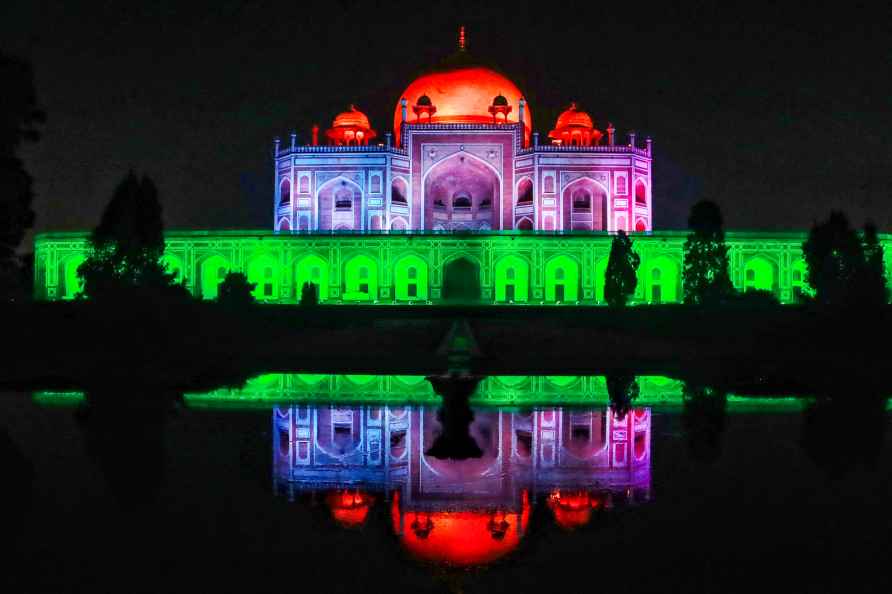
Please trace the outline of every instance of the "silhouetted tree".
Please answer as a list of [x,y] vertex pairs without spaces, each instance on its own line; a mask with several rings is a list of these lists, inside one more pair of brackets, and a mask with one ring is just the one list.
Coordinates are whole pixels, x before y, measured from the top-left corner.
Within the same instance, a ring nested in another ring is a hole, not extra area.
[[703,304],[720,302],[732,296],[734,291],[729,272],[728,248],[725,242],[722,217],[719,207],[711,201],[701,201],[693,205],[688,220],[688,225],[691,231],[684,245],[684,263],[683,272],[684,302],[690,304]]
[[873,225],[867,224],[862,237],[851,227],[845,214],[834,210],[826,221],[814,225],[802,247],[807,269],[807,280],[814,292],[816,301],[824,305],[872,305],[886,303],[888,298],[883,262],[883,249],[878,241],[876,229]]
[[257,283],[250,283],[244,273],[236,272],[229,272],[219,286],[218,291],[217,301],[222,304],[236,307],[247,306],[255,303],[255,298],[252,292],[256,289]]
[[32,208],[33,194],[32,179],[25,169],[23,161],[18,157],[18,149],[26,142],[36,142],[40,136],[37,128],[45,121],[45,113],[38,108],[33,73],[30,65],[26,62],[0,52],[0,80],[4,89],[0,93],[0,291],[17,287],[19,275],[15,251],[27,232],[34,224],[35,214]]
[[639,385],[634,375],[628,374],[612,374],[606,376],[606,382],[608,394],[610,401],[610,407],[614,414],[620,418],[624,418],[627,413],[631,410],[633,402],[639,395],[640,389]]
[[846,390],[844,397],[820,397],[810,400],[804,408],[800,444],[807,456],[832,479],[842,478],[856,467],[875,468],[881,452],[888,419],[885,398],[865,393],[857,387]]
[[188,293],[182,285],[175,282],[175,274],[167,272],[165,265],[160,260],[164,251],[164,241],[162,211],[155,185],[146,175],[140,179],[131,171],[118,186],[103,213],[99,224],[92,233],[90,239],[90,252],[86,260],[77,270],[84,283],[83,294],[90,298],[104,298],[120,296],[123,291],[132,296],[135,291],[146,294],[160,293],[185,297]]
[[436,393],[443,398],[443,404],[436,414],[441,426],[441,431],[425,454],[440,459],[455,459],[459,460],[482,457],[483,452],[470,433],[470,426],[475,417],[468,400],[482,378],[478,376],[462,375],[427,376]]
[[305,306],[313,306],[319,304],[319,287],[315,283],[309,282],[305,282],[302,287],[301,292],[300,305]]
[[634,294],[637,284],[637,270],[640,264],[640,256],[632,249],[632,241],[623,230],[619,230],[613,239],[605,274],[604,297],[609,305],[615,307],[623,307],[630,296]]
[[683,388],[683,402],[682,423],[685,433],[691,458],[699,462],[711,463],[719,458],[721,451],[721,440],[726,424],[726,417],[727,397],[726,393],[720,390],[692,384],[685,382]]

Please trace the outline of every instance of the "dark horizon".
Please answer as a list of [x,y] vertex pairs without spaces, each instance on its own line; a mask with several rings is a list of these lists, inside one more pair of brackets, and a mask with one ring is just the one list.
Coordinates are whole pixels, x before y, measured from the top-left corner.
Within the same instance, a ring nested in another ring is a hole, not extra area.
[[[804,229],[836,208],[845,211],[857,226],[871,218],[883,232],[892,229],[891,121],[888,116],[890,41],[883,19],[852,9],[840,15],[825,11],[803,15],[753,11],[762,24],[743,24],[749,15],[722,14],[704,7],[670,16],[682,24],[625,24],[582,3],[529,14],[520,6],[460,8],[450,1],[393,11],[346,1],[280,8],[260,2],[135,8],[111,5],[74,8],[38,2],[13,4],[3,24],[1,49],[32,62],[39,100],[48,117],[41,142],[26,149],[26,163],[35,180],[36,232],[93,228],[115,185],[131,167],[157,181],[169,228],[270,228],[272,138],[297,131],[299,142],[308,142],[311,125],[325,126],[352,102],[365,111],[380,134],[390,129],[394,106],[412,78],[455,50],[458,24],[467,26],[469,51],[479,59],[495,64],[526,93],[537,129],[544,139],[558,114],[572,100],[591,113],[600,130],[612,121],[624,143],[630,130],[655,138],[654,229],[684,228],[689,206],[699,198],[713,199],[722,207],[727,227],[737,229]],[[764,24],[795,16],[809,19],[783,24]]]

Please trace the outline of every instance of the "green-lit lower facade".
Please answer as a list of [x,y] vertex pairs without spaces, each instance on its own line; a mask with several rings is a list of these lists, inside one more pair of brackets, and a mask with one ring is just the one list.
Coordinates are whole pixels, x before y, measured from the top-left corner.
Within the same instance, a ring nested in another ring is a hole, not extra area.
[[[217,297],[218,287],[229,271],[245,273],[256,286],[254,295],[260,302],[291,304],[299,302],[304,282],[317,284],[320,301],[331,304],[372,303],[376,304],[445,303],[459,292],[455,285],[473,283],[474,297],[485,303],[601,305],[604,301],[604,277],[613,236],[607,233],[560,234],[527,232],[499,232],[472,234],[419,233],[345,234],[287,234],[261,230],[236,231],[173,231],[166,233],[165,263],[196,297],[209,300]],[[806,269],[801,248],[806,232],[731,232],[727,234],[732,280],[737,289],[770,291],[783,303],[794,303],[806,289]],[[633,236],[634,248],[640,255],[639,280],[633,304],[681,302],[683,298],[681,276],[686,232],[663,231]],[[76,271],[88,252],[87,232],[43,233],[35,238],[35,298],[45,300],[74,299],[82,287]],[[881,237],[888,255],[892,236]]]

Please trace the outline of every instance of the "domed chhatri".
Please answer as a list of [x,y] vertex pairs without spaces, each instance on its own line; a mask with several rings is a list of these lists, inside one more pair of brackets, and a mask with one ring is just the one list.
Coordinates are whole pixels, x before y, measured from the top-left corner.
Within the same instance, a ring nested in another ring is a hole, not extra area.
[[548,136],[557,144],[567,145],[588,146],[598,145],[603,134],[594,127],[593,121],[589,114],[578,109],[577,105],[574,101],[558,118],[554,129],[550,131]]
[[330,128],[326,132],[326,136],[333,145],[367,145],[369,141],[378,135],[371,127],[368,117],[351,104],[348,111],[342,112],[336,115]]

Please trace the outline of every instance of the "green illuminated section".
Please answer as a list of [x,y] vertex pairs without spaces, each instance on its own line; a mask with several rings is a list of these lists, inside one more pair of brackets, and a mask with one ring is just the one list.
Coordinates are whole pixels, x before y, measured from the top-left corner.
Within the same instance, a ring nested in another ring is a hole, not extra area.
[[[317,284],[321,300],[330,303],[364,303],[395,304],[417,302],[442,303],[444,293],[455,292],[457,279],[445,273],[448,262],[463,262],[472,269],[469,276],[479,279],[481,303],[603,305],[604,279],[612,236],[605,233],[568,234],[497,232],[466,235],[432,234],[283,234],[252,230],[168,232],[164,262],[195,296],[215,300],[219,285],[229,271],[244,272],[255,286],[256,300],[269,303],[298,303],[304,282]],[[727,233],[732,281],[737,289],[770,291],[783,303],[792,303],[808,291],[801,249],[806,233]],[[681,275],[685,232],[657,232],[646,235],[633,235],[634,247],[641,257],[638,286],[631,304],[682,302]],[[38,235],[35,241],[35,297],[48,300],[71,299],[81,290],[77,270],[87,252],[87,233],[49,233]],[[888,254],[892,254],[892,238],[886,234],[880,238]]]

